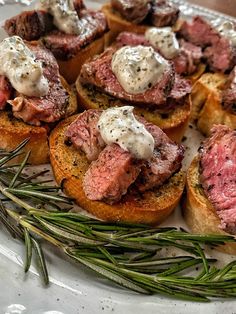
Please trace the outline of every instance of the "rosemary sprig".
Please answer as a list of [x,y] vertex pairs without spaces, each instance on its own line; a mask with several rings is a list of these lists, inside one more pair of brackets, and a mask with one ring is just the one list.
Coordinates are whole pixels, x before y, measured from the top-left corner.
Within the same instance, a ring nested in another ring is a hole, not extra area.
[[[62,211],[59,204],[70,204],[71,200],[61,195],[58,187],[52,186],[50,180],[40,180],[38,174],[28,175],[24,171],[27,164],[29,152],[25,157],[23,162],[19,165],[11,166],[7,163],[20,153],[28,141],[24,141],[19,147],[9,153],[0,152],[0,198],[6,200],[11,204],[15,204],[14,208],[5,206],[6,202],[0,201],[0,220],[13,236],[25,241],[26,253],[25,272],[29,270],[31,264],[33,250],[37,258],[39,269],[45,284],[49,282],[46,265],[39,239],[42,238],[63,250],[65,254],[74,260],[121,286],[145,294],[158,293],[181,299],[206,302],[213,298],[228,298],[236,296],[236,260],[218,269],[214,264],[217,260],[208,258],[205,254],[203,245],[221,245],[227,242],[234,242],[234,237],[222,235],[194,235],[176,227],[150,228],[141,224],[119,223],[108,223],[77,213]],[[163,255],[163,249],[168,247],[177,250],[178,256]],[[49,211],[44,205],[50,202],[56,204],[56,209]],[[192,272],[197,265],[198,271]]]

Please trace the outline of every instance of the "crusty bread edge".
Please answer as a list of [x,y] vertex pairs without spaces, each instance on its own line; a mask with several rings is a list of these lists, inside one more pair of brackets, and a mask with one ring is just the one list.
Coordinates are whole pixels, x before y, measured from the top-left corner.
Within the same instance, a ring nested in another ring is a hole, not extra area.
[[204,135],[208,136],[210,135],[210,131],[214,124],[223,124],[228,126],[234,130],[236,127],[236,115],[224,110],[221,104],[221,92],[222,88],[226,81],[227,76],[221,73],[204,73],[199,80],[197,80],[192,89],[191,97],[192,105],[192,111],[191,116],[192,120],[196,121],[197,127]]
[[[186,197],[183,208],[183,215],[186,222],[188,226],[193,233],[202,234],[213,234],[230,235],[219,228],[220,220],[216,213],[214,208],[205,195],[200,183],[199,178],[199,158],[195,157],[192,162],[188,170],[187,175],[187,192]],[[236,254],[236,243],[228,243],[224,245],[216,248],[223,252],[231,254]]]

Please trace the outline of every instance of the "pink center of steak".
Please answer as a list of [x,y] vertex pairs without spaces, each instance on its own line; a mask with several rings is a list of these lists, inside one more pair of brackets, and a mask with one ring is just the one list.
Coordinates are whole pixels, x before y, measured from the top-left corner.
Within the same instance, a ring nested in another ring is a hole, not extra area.
[[115,48],[108,48],[100,56],[89,62],[85,63],[82,67],[80,76],[80,80],[82,84],[90,84],[107,93],[117,98],[137,103],[145,104],[150,105],[152,104],[157,106],[165,103],[167,97],[174,83],[174,70],[170,62],[168,66],[167,66],[163,75],[160,79],[154,86],[149,89],[147,89],[144,93],[134,94],[127,93],[122,87],[116,77],[112,70],[111,64],[113,55],[116,50]]
[[85,193],[90,200],[102,200],[109,203],[113,203],[119,201],[123,195],[127,193],[128,188],[135,182],[136,189],[143,191],[159,186],[165,182],[171,175],[180,169],[184,151],[182,146],[178,145],[171,141],[161,129],[140,117],[136,116],[139,121],[144,124],[146,128],[152,135],[155,141],[155,148],[153,157],[149,160],[135,160],[130,152],[124,150],[115,144],[109,145],[104,148],[105,144],[100,135],[97,125],[101,111],[99,110],[88,110],[78,116],[78,117],[67,129],[65,135],[74,146],[74,147],[83,151],[89,161],[93,160],[85,175],[83,184]]
[[88,160],[91,161],[98,159],[99,154],[105,146],[105,142],[103,140],[97,127],[98,120],[102,112],[101,110],[88,110],[79,115],[77,119],[70,125],[66,131],[65,136],[70,140],[74,147],[80,149],[85,153]]
[[49,123],[57,121],[65,116],[67,106],[68,106],[69,97],[67,92],[61,84],[58,65],[54,57],[50,51],[38,45],[31,44],[27,43],[27,46],[32,50],[36,57],[36,59],[41,61],[43,65],[43,72],[44,76],[48,79],[49,85],[49,91],[47,95],[39,98],[37,97],[28,97],[22,94],[18,94],[16,98],[8,101],[12,106],[13,113],[16,118],[21,119],[25,122],[34,125],[39,125],[43,122]]
[[83,183],[84,190],[87,197],[92,200],[102,200],[109,203],[113,203],[119,201],[123,195],[127,193],[128,188],[136,179],[141,170],[140,166],[136,165],[134,160],[129,152],[125,151],[116,144],[112,144],[107,146],[100,154],[97,160],[92,162],[85,175]]
[[209,66],[212,71],[220,71],[224,72],[231,69],[236,63],[236,50],[228,38],[224,37],[215,29],[209,23],[199,16],[196,16],[191,23],[185,21],[181,27],[179,34],[183,37],[190,42],[203,48],[206,48],[204,52],[204,56],[206,59]]
[[4,109],[8,99],[9,99],[13,91],[13,89],[10,83],[6,77],[0,75],[0,110],[2,110]]
[[236,233],[236,131],[233,131],[225,126],[218,125],[213,128],[211,137],[204,142],[200,152],[201,177],[200,178],[205,193],[215,209],[221,221],[221,228],[231,233]]

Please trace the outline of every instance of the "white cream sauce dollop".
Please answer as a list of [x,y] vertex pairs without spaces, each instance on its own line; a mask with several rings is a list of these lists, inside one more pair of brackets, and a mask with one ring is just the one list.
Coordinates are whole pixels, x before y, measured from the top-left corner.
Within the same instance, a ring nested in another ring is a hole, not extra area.
[[153,27],[148,29],[145,33],[145,37],[150,43],[153,47],[157,48],[164,57],[168,59],[172,59],[178,55],[180,48],[179,44],[174,32],[172,31],[171,27],[163,27],[161,28]]
[[79,35],[81,32],[81,26],[80,21],[72,0],[41,0],[41,8],[45,10],[52,15],[54,19],[53,22],[56,27],[60,30],[68,34],[72,34]]
[[153,156],[154,146],[154,139],[152,135],[146,130],[145,126],[136,119],[133,113],[134,107],[130,106],[125,106],[121,107],[116,107],[105,110],[101,115],[98,122],[98,128],[102,137],[106,144],[110,144],[115,143],[117,144],[126,151],[129,151],[135,158],[140,159],[148,159]]
[[18,92],[30,97],[32,96],[39,97],[44,96],[48,93],[49,87],[47,79],[44,77],[42,63],[36,59],[35,55],[32,52],[25,44],[21,38],[17,36],[13,36],[5,39],[0,43],[0,75],[6,76],[9,80],[11,84],[16,90]]
[[146,47],[140,45],[136,46],[126,46],[121,48],[115,52],[112,58],[112,70],[120,84],[127,93],[136,94],[142,93],[154,86],[161,78],[166,69],[169,65],[167,60],[166,60],[151,47]]

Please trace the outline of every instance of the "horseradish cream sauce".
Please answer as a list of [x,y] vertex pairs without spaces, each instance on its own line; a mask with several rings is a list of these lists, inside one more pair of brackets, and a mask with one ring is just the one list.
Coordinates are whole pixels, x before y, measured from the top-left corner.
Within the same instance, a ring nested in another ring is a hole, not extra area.
[[172,31],[171,27],[163,27],[161,28],[153,27],[148,29],[145,33],[145,37],[150,43],[153,47],[157,48],[164,57],[168,59],[173,59],[179,52],[180,48],[174,32]]
[[54,19],[53,22],[56,27],[60,30],[68,34],[72,34],[79,35],[81,32],[81,27],[79,18],[77,13],[74,7],[73,1],[69,0],[41,0],[41,8],[45,10],[52,15]]
[[140,45],[135,47],[127,46],[121,48],[115,52],[112,58],[112,70],[120,84],[127,93],[136,94],[142,93],[154,86],[161,78],[166,69],[169,65],[167,61],[161,56],[151,47],[145,47]]
[[36,60],[35,56],[27,46],[26,46],[21,38],[17,36],[13,36],[5,39],[0,43],[0,75],[6,76],[9,80],[11,84],[16,90],[18,92],[30,97],[32,96],[39,97],[44,96],[48,93],[49,87],[47,79],[43,76],[43,72],[42,63]]
[[140,159],[148,159],[152,157],[154,149],[154,140],[151,134],[146,130],[145,126],[136,119],[133,113],[133,106],[124,106],[122,107],[117,107],[111,108],[106,110],[102,113],[98,122],[98,128],[102,137],[106,144],[110,144],[115,143],[119,145],[123,149],[130,152],[135,158]]

